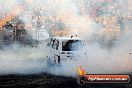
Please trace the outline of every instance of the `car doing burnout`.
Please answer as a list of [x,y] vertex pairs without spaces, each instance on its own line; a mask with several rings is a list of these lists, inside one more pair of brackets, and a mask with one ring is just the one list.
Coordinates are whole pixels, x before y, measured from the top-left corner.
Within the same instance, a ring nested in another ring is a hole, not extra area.
[[50,50],[50,54],[48,56],[48,61],[50,61],[50,63],[55,64],[60,64],[66,61],[67,60],[74,60],[72,61],[79,59],[83,52],[82,51],[84,48],[84,44],[82,39],[80,38],[71,38],[67,37],[69,38],[65,37],[52,37],[47,45],[49,46]]

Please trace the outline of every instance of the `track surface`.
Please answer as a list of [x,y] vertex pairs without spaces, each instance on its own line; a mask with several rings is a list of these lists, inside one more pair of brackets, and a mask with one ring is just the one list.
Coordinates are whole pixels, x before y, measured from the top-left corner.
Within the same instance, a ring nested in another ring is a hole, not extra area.
[[76,79],[76,78],[69,77],[57,76],[52,75],[44,73],[40,73],[42,74],[25,75],[10,75],[0,76],[0,88],[132,88],[132,82],[129,84],[93,84],[85,85],[81,86],[77,84]]

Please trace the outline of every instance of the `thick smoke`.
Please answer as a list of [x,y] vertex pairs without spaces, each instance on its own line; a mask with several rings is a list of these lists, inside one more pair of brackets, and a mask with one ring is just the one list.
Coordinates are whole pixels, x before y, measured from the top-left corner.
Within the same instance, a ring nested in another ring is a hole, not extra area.
[[46,53],[45,51],[49,50],[45,48],[47,47],[39,46],[38,48],[28,47],[23,47],[18,44],[14,44],[12,45],[11,45],[7,47],[0,51],[1,55],[0,54],[1,59],[0,57],[1,61],[0,62],[0,74],[17,74],[15,73],[20,74],[30,74],[42,72],[45,70],[46,64],[46,59],[45,59],[47,56],[48,52]]
[[[131,32],[129,29],[129,32],[124,35],[123,34],[121,38],[119,41],[118,45],[114,46],[110,49],[102,47],[103,46],[96,42],[92,43],[89,43],[87,39],[91,38],[93,34],[99,31],[94,27],[98,27],[102,28],[102,25],[98,25],[85,14],[81,14],[79,8],[79,4],[78,6],[79,1],[83,2],[84,0],[22,0],[22,2],[17,2],[20,0],[15,0],[11,1],[11,0],[0,2],[1,6],[1,9],[5,10],[5,9],[10,13],[12,13],[12,8],[17,8],[16,12],[13,11],[13,14],[17,15],[27,24],[31,22],[31,19],[29,15],[28,17],[29,11],[28,11],[30,8],[30,11],[34,11],[37,9],[45,11],[47,13],[42,13],[41,15],[45,16],[49,16],[49,18],[56,17],[56,19],[51,19],[54,20],[61,18],[64,22],[66,26],[66,28],[71,30],[71,35],[76,34],[80,37],[87,41],[85,43],[85,48],[82,52],[86,53],[86,56],[82,57],[75,61],[66,61],[65,65],[52,67],[47,67],[46,63],[46,58],[48,54],[50,54],[48,47],[46,45],[46,41],[42,44],[35,48],[27,47],[22,47],[21,45],[17,44],[12,45],[0,51],[0,74],[31,74],[35,73],[46,72],[57,75],[70,76],[75,76],[77,72],[77,68],[81,65],[85,68],[88,73],[121,73],[132,72],[132,63],[131,65],[132,57],[132,46],[131,48],[132,42],[131,36]],[[24,11],[20,6],[21,4],[26,5],[26,9]],[[30,33],[34,36],[33,32]],[[37,30],[34,28],[30,28],[32,29]]]

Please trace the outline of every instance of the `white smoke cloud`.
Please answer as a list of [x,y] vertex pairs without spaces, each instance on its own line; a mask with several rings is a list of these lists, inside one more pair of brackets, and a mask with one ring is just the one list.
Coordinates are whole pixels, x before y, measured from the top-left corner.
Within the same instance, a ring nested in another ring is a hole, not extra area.
[[8,47],[8,46],[2,50],[0,52],[1,53],[0,58],[1,56],[0,61],[0,74],[17,74],[15,73],[20,74],[31,74],[36,73],[43,72],[45,67],[46,67],[46,58],[48,53],[45,52],[46,51],[48,52],[48,49],[45,48],[47,47],[39,46],[37,48],[25,47],[21,46],[18,44],[14,44],[12,45]]
[[[132,53],[131,45],[132,41],[130,38],[131,38],[131,34],[128,34],[122,38],[125,40],[120,40],[120,43],[116,46],[112,47],[111,49],[103,48],[102,48],[100,44],[96,43],[90,43],[86,42],[86,47],[84,51],[85,52],[86,52],[88,56],[79,58],[79,60],[75,61],[67,62],[63,65],[62,66],[48,67],[46,65],[46,57],[48,54],[48,50],[46,44],[42,44],[38,47],[34,48],[26,47],[21,47],[21,45],[16,45],[10,46],[5,49],[0,51],[0,74],[29,74],[42,72],[46,72],[57,75],[71,76],[75,76],[77,72],[77,68],[81,65],[90,73],[118,73],[131,72],[132,70],[132,64],[131,66],[132,57],[131,53]],[[32,10],[40,8],[47,11],[49,16],[57,16],[57,17],[62,19],[66,25],[72,32],[71,34],[77,34],[82,37],[85,38],[92,33],[99,31],[90,26],[97,26],[87,15],[80,15],[79,12],[79,8],[76,1],[79,1],[77,0],[26,0],[29,2],[26,2],[28,9],[29,7],[32,12]],[[7,9],[11,9],[12,12],[12,7],[10,6],[18,6],[19,4],[20,3],[14,0],[14,2],[6,2],[4,8]],[[27,17],[23,22],[28,23],[32,20],[31,19]],[[25,14],[23,17],[28,14],[30,14],[26,11],[21,11]],[[101,27],[102,26],[98,25],[99,26]],[[81,36],[84,35],[86,36]]]

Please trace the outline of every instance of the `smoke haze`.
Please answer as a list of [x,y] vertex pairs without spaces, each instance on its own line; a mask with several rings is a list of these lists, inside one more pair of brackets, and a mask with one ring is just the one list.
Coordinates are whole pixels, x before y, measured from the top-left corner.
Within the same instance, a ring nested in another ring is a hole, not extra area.
[[[66,62],[64,65],[55,67],[47,67],[46,62],[47,55],[50,54],[49,50],[45,43],[40,44],[39,46],[34,48],[30,47],[24,47],[18,44],[14,44],[5,48],[2,50],[0,50],[0,73],[1,75],[6,74],[30,74],[37,73],[46,72],[57,75],[70,76],[75,76],[77,72],[77,69],[81,64],[83,68],[85,68],[88,73],[121,73],[132,72],[132,63],[131,65],[132,59],[132,38],[131,40],[132,34],[131,36],[132,31],[130,30],[122,36],[119,40],[119,41],[118,45],[114,46],[110,49],[104,48],[100,44],[96,42],[92,43],[87,42],[87,40],[87,39],[92,37],[92,33],[93,34],[101,30],[97,29],[98,28],[102,28],[102,25],[97,24],[86,15],[82,15],[80,14],[78,2],[80,1],[82,2],[85,0],[21,0],[23,1],[15,0],[1,0],[0,3],[0,8],[1,10],[5,10],[9,13],[11,13],[15,15],[17,15],[26,23],[32,22],[31,21],[31,17],[30,19],[29,12],[25,9],[26,10],[21,9],[21,4],[25,3],[27,9],[30,9],[30,11],[34,11],[36,9],[40,9],[47,12],[44,15],[44,13],[41,15],[45,16],[49,16],[49,18],[56,16],[56,19],[57,19],[61,18],[64,22],[66,26],[66,28],[71,30],[71,35],[76,34],[80,37],[81,37],[85,40],[86,40],[85,44],[85,48],[82,52],[86,53],[86,56],[82,56],[79,60],[75,61]],[[12,11],[12,8],[17,8],[16,11]],[[20,14],[23,13],[23,15]],[[131,25],[130,28],[132,28]]]

